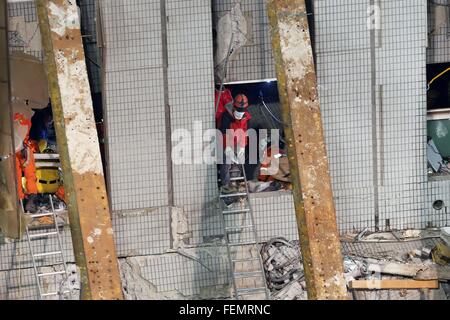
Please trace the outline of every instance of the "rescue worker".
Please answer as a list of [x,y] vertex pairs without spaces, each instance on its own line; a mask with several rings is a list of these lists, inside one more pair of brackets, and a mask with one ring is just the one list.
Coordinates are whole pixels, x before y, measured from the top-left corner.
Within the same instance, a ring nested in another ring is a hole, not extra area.
[[222,115],[229,110],[231,113],[233,106],[233,99],[231,91],[229,89],[223,88],[222,87],[222,91],[220,87],[215,89],[215,104],[216,112],[215,116],[216,122],[216,127],[219,127],[221,122]]
[[[37,141],[38,148],[40,153],[57,153],[57,149],[56,132],[55,130],[51,103],[50,101],[46,108],[42,109],[34,109],[33,111],[35,112],[32,118],[32,125],[30,133],[30,138],[35,141]],[[65,202],[65,194],[64,189],[62,185],[60,185],[57,190],[55,194],[59,199]]]
[[[30,138],[30,133],[32,125],[31,121],[33,114],[32,109],[39,108],[48,104],[49,98],[46,73],[42,61],[31,55],[21,52],[15,51],[10,56],[11,94],[11,107],[13,111],[14,140],[15,144],[15,161],[18,196],[24,203],[24,209],[29,212],[33,213],[37,211],[38,189],[34,153],[37,149],[37,143]],[[21,182],[25,179],[25,183]]]
[[[25,200],[25,211],[33,213],[37,212],[37,206],[36,204],[38,192],[34,154],[37,150],[37,146],[34,141],[30,140],[29,135],[31,127],[31,120],[26,118],[23,113],[15,113],[14,118],[15,136],[17,141],[16,142],[15,159],[17,179],[18,195],[20,200]],[[22,178],[25,178],[25,191],[23,188]],[[18,132],[24,132],[24,137],[19,137],[22,135]]]
[[[49,149],[56,153],[56,134],[55,130],[51,105],[50,102],[45,109],[34,109],[34,114],[31,120],[32,126],[30,132],[30,139],[36,141],[40,144],[45,144],[45,149]],[[43,152],[42,150],[39,151]]]
[[221,193],[229,193],[234,191],[230,184],[230,170],[233,164],[243,164],[245,161],[245,149],[247,145],[248,137],[247,139],[248,122],[251,118],[251,116],[247,109],[249,105],[248,98],[243,94],[238,94],[234,100],[232,112],[224,112],[221,118],[219,129],[221,131],[224,141],[223,145],[224,149],[223,163],[220,165]]

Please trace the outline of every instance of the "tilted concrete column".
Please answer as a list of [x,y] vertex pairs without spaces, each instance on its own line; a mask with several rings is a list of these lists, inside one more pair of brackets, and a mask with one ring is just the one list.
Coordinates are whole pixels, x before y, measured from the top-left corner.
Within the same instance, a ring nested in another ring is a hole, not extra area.
[[273,50],[276,66],[281,103],[287,141],[291,176],[293,183],[294,200],[309,299],[343,299],[347,297],[346,284],[344,279],[342,258],[330,177],[323,132],[314,63],[305,4],[305,0],[269,0],[268,11],[272,34]]
[[47,71],[59,151],[63,168],[64,182],[68,204],[72,238],[76,262],[81,271],[82,299],[119,299],[123,298],[108,201],[97,133],[80,29],[80,21],[76,1],[58,0],[37,0],[39,23],[43,42],[45,66]]

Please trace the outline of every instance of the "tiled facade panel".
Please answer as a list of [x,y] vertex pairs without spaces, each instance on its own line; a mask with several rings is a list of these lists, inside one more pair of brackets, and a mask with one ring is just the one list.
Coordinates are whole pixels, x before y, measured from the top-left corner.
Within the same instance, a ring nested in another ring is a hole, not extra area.
[[258,236],[261,241],[267,241],[275,237],[284,237],[291,240],[298,239],[298,232],[292,193],[288,191],[263,194],[254,194],[250,197],[253,211],[254,219]]
[[167,205],[167,173],[166,150],[166,131],[164,125],[165,114],[164,103],[163,73],[162,68],[153,68],[106,73],[105,80],[105,97],[108,158],[107,165],[110,188],[111,202],[113,211],[155,207]]
[[161,34],[161,14],[160,1],[134,1],[132,6],[128,1],[118,0],[106,0],[101,2],[105,61],[104,107],[107,130],[107,145],[108,155],[107,166],[112,207],[113,211],[166,206],[168,201],[166,142],[163,59]]
[[[168,75],[168,95],[169,99],[171,128],[172,132],[182,129],[189,133],[191,145],[191,153],[182,164],[173,163],[173,180],[174,206],[182,208],[188,216],[190,231],[196,233],[211,226],[201,222],[205,216],[217,213],[217,209],[207,205],[216,200],[218,195],[216,165],[205,165],[202,157],[205,145],[209,144],[211,140],[203,140],[203,131],[215,128],[214,114],[213,53],[211,6],[210,1],[206,0],[175,1],[171,0],[166,3],[167,23]],[[190,142],[172,139],[173,146]],[[201,239],[194,236],[193,243],[202,243]]]
[[167,255],[138,258],[133,263],[139,266],[140,273],[144,279],[156,287],[159,293],[171,299],[181,299],[191,297],[207,298],[204,295],[222,297],[228,297],[229,293],[228,264],[226,260],[225,248],[217,247],[211,247],[197,250],[185,250],[178,254],[167,254]]
[[[425,144],[426,134],[425,54],[426,42],[426,5],[424,1],[337,1],[323,1],[315,0],[314,8],[318,80],[326,139],[339,225],[342,232],[373,226],[375,215],[379,214],[379,228],[424,228],[430,219],[427,185]],[[371,32],[367,26],[369,4],[379,7],[381,28]],[[345,200],[348,195],[352,201]]]
[[161,254],[167,252],[170,247],[171,236],[170,215],[170,211],[169,207],[161,207],[139,212],[134,211],[130,212],[116,213],[113,218],[113,228],[115,232],[115,238],[116,250],[119,257],[140,256],[155,254]]
[[370,52],[365,49],[334,54],[317,54],[317,63],[318,82],[320,94],[322,117],[325,130],[325,138],[334,190],[364,188],[373,187],[372,173],[373,169],[372,152],[372,113],[370,83]]
[[9,31],[9,46],[10,52],[19,51],[32,55],[40,59],[43,59],[41,39],[36,10],[36,7],[34,1],[25,1],[18,2],[8,2],[7,7],[8,5]]
[[360,50],[370,48],[370,42],[369,31],[367,27],[368,16],[367,11],[371,0],[313,0],[314,12],[316,51],[317,54],[330,53],[335,54],[352,50]]
[[375,213],[375,202],[374,187],[368,188],[346,189],[339,189],[334,191],[334,197],[337,223],[341,233],[360,231],[366,227],[373,231],[375,227],[374,211]]
[[338,226],[342,232],[351,231],[374,226],[376,206],[374,171],[376,165],[373,154],[375,145],[373,133],[372,70],[370,31],[367,25],[368,0],[350,1],[314,1],[314,24],[317,74],[324,131],[335,202]]
[[134,0],[133,2],[121,0],[101,0],[103,33],[106,49],[106,59],[105,72],[161,67],[162,63],[161,18],[160,1],[154,0]]
[[376,33],[379,40],[375,49],[377,109],[378,170],[380,191],[379,207],[380,211],[380,227],[384,228],[388,222],[391,228],[416,228],[425,227],[426,215],[424,208],[426,196],[426,157],[425,153],[426,133],[426,73],[425,69],[426,25],[426,7],[423,1],[408,1],[381,1],[382,29]]
[[[205,287],[228,285],[226,266],[217,246],[203,246],[221,239],[221,224],[217,210],[216,167],[204,165],[172,165],[173,181],[168,181],[167,134],[177,129],[185,129],[193,133],[195,121],[200,121],[203,130],[214,127],[212,29],[214,21],[232,7],[234,1],[194,1],[166,0],[166,18],[162,19],[161,0],[101,0],[104,43],[104,96],[108,154],[107,165],[116,243],[119,257],[154,255],[140,265],[145,277],[163,292],[177,291],[183,295],[201,295]],[[449,224],[450,182],[429,182],[426,175],[426,115],[425,70],[427,37],[426,2],[421,0],[314,0],[316,63],[322,112],[339,228],[342,233],[375,227],[375,215],[378,211],[380,228],[420,228],[432,225],[439,226]],[[245,81],[271,78],[275,76],[264,0],[241,0],[244,15],[251,18],[252,39],[230,64],[228,81]],[[292,194],[288,192],[255,195],[251,197],[257,229],[262,240],[277,236],[298,239]],[[0,248],[0,294],[13,298],[34,298],[36,294],[28,250],[24,241],[6,243],[3,239]],[[202,246],[198,253],[169,254],[171,243],[171,210],[169,206],[169,183],[173,184],[173,204],[183,210],[188,220],[189,246]],[[372,2],[381,8],[381,29],[371,34],[367,27],[367,8]],[[63,232],[64,249],[69,261],[73,261],[69,230]],[[20,3],[10,7],[10,16],[20,9],[29,20],[34,11]],[[443,200],[447,206],[439,212],[431,208],[434,200]],[[166,97],[169,106],[171,128],[166,128]],[[167,67],[164,58],[163,33],[167,34]],[[36,248],[55,247],[56,243],[36,243]],[[192,152],[197,155],[203,148],[197,144]],[[428,49],[428,60],[438,54]],[[42,265],[51,265],[53,261],[45,260]]]

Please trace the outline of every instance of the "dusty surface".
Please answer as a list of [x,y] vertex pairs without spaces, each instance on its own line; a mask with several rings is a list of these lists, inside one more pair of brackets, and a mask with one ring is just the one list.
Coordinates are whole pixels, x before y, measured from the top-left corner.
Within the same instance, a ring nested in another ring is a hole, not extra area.
[[88,78],[80,30],[80,24],[76,3],[62,0],[37,1],[42,36],[44,40],[45,59],[59,148],[63,169],[65,189],[67,195],[75,257],[81,273],[82,293],[84,299],[122,299],[121,285],[105,184]]
[[288,145],[288,153],[294,189],[294,198],[305,267],[305,275],[308,286],[308,294],[311,299],[346,299],[347,295],[343,273],[338,232],[326,151],[324,140],[314,63],[304,0],[284,0],[282,1],[269,1],[269,18],[272,30],[272,39],[284,119],[290,125],[285,128]]
[[[19,223],[17,211],[17,203],[14,196],[15,192],[15,183],[14,164],[12,136],[11,119],[11,114],[9,104],[9,74],[5,72],[8,61],[7,56],[8,50],[6,41],[2,41],[8,38],[4,30],[0,30],[0,39],[3,39],[0,43],[0,63],[1,67],[0,76],[0,157],[10,157],[0,162],[0,230],[8,237],[15,238],[19,236]],[[6,23],[5,11],[0,11],[0,26],[4,26]]]

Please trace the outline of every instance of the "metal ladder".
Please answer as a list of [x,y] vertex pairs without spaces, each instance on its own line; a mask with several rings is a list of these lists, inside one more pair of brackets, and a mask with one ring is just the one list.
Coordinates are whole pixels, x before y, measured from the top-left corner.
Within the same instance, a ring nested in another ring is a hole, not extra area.
[[[245,182],[245,190],[239,190],[239,184],[235,193],[225,194],[220,193],[221,213],[223,231],[231,273],[231,277],[233,282],[234,295],[237,300],[248,298],[253,299],[251,296],[264,294],[265,299],[269,299],[269,292],[267,286],[266,279],[260,252],[261,248],[254,221],[253,213],[250,201],[247,179],[245,174],[244,165],[239,164],[240,170],[231,171],[231,182]],[[250,271],[245,270],[239,271],[237,267],[239,263],[256,266],[258,270]],[[229,208],[225,202],[228,199],[239,200],[240,208]],[[245,248],[250,248],[250,257],[236,257],[240,252],[233,252],[233,249],[237,251],[241,249],[243,253]],[[252,280],[253,286],[247,286],[240,288],[238,284],[241,279],[244,284],[245,279]],[[234,178],[232,174],[239,172],[239,176]],[[251,249],[256,252],[256,257],[252,255]],[[231,224],[229,220],[234,220]],[[237,219],[239,222],[235,224]]]
[[[32,258],[32,262],[40,299],[57,296],[62,299],[64,294],[71,292],[69,290],[61,291],[61,285],[63,282],[67,282],[68,278],[67,265],[62,246],[61,237],[57,220],[57,216],[54,207],[52,195],[48,194],[51,207],[51,211],[44,213],[30,214],[30,217],[34,219],[36,218],[49,217],[53,217],[53,223],[44,227],[34,227],[26,226],[26,234],[29,250]],[[50,241],[55,238],[57,239],[58,248],[57,251],[53,251],[34,253],[32,242],[41,239],[45,239]],[[46,272],[39,272],[40,267],[38,266],[37,259],[42,258],[51,257],[54,256],[56,261],[51,266],[60,265],[64,266],[62,271]],[[54,277],[57,290],[49,292],[45,292],[41,282],[43,278]],[[58,282],[56,281],[58,276],[62,277],[62,280]]]

